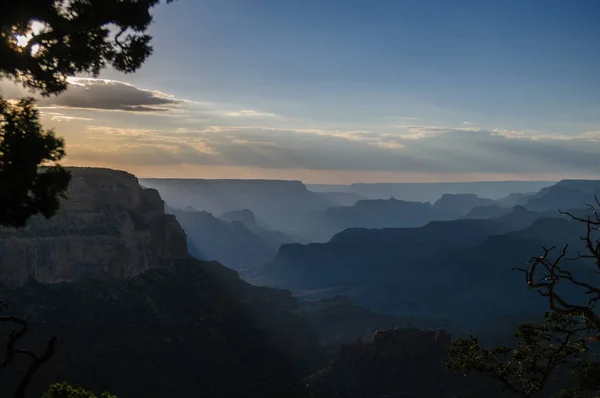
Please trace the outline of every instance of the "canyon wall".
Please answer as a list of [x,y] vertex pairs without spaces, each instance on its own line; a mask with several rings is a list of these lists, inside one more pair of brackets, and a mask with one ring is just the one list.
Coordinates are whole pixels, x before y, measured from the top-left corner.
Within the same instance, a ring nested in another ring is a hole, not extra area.
[[141,188],[136,177],[126,172],[99,168],[71,168],[72,178],[68,192],[68,199],[62,200],[60,212],[50,220],[40,217],[33,217],[24,228],[0,228],[0,283],[12,287],[21,285],[31,278],[44,284],[66,282],[87,278],[109,279],[130,277],[159,266],[166,261],[188,257],[185,233],[172,215],[165,215],[164,204],[157,190]]

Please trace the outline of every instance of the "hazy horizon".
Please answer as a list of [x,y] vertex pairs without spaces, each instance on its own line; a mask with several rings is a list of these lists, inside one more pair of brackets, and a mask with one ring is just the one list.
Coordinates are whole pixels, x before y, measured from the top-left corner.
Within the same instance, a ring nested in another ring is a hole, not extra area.
[[[498,182],[557,182],[561,180],[596,180],[600,178],[592,175],[538,175],[534,176],[510,175],[486,175],[476,174],[441,176],[437,174],[419,175],[415,173],[409,174],[393,173],[397,176],[388,176],[379,174],[376,178],[372,178],[368,173],[339,173],[335,171],[328,175],[318,175],[324,172],[319,170],[311,171],[302,170],[291,173],[286,171],[274,170],[244,170],[237,174],[207,172],[194,175],[185,174],[181,175],[165,173],[159,173],[155,175],[140,174],[130,170],[120,169],[130,172],[140,179],[195,179],[218,180],[272,180],[299,181],[309,185],[335,185],[368,184],[421,183],[425,184],[446,183],[475,183]],[[84,167],[87,165],[79,165],[76,167]]]

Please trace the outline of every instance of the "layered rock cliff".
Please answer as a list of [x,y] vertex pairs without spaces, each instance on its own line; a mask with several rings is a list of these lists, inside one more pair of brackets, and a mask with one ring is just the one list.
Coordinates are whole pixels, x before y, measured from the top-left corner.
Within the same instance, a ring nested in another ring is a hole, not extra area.
[[4,285],[19,286],[31,278],[42,283],[66,282],[86,278],[109,279],[130,277],[159,266],[163,261],[187,258],[186,236],[174,216],[164,214],[164,203],[156,190],[141,188],[136,177],[126,172],[96,168],[73,168],[67,199],[62,201],[59,213],[50,220],[39,217],[33,217],[23,229],[0,228],[0,280]]

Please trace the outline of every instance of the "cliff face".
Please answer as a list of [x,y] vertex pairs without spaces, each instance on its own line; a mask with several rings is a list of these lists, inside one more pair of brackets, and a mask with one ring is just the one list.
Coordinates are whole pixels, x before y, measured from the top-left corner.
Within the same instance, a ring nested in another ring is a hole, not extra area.
[[558,209],[585,208],[587,203],[594,203],[594,196],[600,195],[600,180],[563,180],[554,185],[543,189],[531,196],[522,199],[517,203],[524,206],[528,209],[536,211],[555,211]]
[[268,240],[268,237],[264,237],[254,232],[238,221],[231,223],[222,220],[205,211],[188,211],[176,210],[167,208],[169,212],[173,214],[187,233],[189,253],[196,258],[208,261],[217,261],[229,267],[237,270],[252,269],[268,261],[274,257],[278,248],[275,244]]
[[494,200],[479,197],[474,194],[443,194],[441,198],[434,203],[432,207],[435,219],[440,220],[451,220],[456,219],[467,214],[476,207],[485,206],[494,204]]
[[329,367],[312,375],[306,380],[310,392],[316,397],[346,396],[361,397],[405,396],[410,397],[434,397],[445,396],[449,386],[456,384],[456,375],[446,370],[442,361],[451,343],[451,335],[443,329],[438,330],[402,329],[390,329],[375,332],[372,342],[359,343],[341,347],[338,358],[331,363]]
[[156,190],[141,188],[136,177],[125,172],[106,169],[88,168],[72,168],[72,179],[68,192],[68,199],[63,201],[59,213],[50,220],[35,216],[24,229],[0,228],[0,281],[7,286],[20,286],[30,278],[42,283],[55,283],[72,281],[85,278],[111,279],[134,276],[149,269],[158,267],[163,260],[187,258],[186,236],[174,217],[164,213],[164,203]]

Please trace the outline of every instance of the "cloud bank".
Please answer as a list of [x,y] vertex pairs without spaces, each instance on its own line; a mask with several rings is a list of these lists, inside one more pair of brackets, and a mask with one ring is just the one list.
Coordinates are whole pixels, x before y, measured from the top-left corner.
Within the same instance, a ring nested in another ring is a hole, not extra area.
[[412,117],[395,118],[408,122],[403,124],[376,125],[371,128],[332,128],[332,124],[309,123],[265,110],[253,110],[248,107],[179,98],[160,91],[143,89],[118,81],[98,79],[74,79],[67,92],[57,97],[40,99],[45,122],[56,124],[57,132],[66,136],[69,163],[116,165],[137,169],[179,166],[238,167],[289,170],[331,170],[355,172],[440,173],[474,173],[528,175],[532,173],[590,175],[600,172],[600,128],[575,134],[551,133],[480,126],[472,122],[460,122],[455,125],[430,124]]

